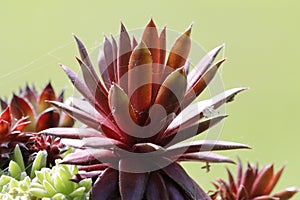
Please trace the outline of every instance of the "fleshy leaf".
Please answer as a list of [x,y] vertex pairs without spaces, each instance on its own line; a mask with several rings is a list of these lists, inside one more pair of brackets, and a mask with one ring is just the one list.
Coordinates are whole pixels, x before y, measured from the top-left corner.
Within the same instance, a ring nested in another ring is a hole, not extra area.
[[105,200],[109,199],[117,193],[118,189],[118,171],[115,170],[111,168],[107,168],[97,179],[94,184],[91,193],[91,198],[94,199],[101,200]]
[[[186,62],[186,60],[190,51],[191,45],[191,41],[190,37],[192,26],[191,26],[180,36],[179,36],[175,42],[175,43],[171,49],[167,62],[166,66],[167,68],[176,69],[182,67]],[[171,69],[166,69],[167,71]],[[167,74],[169,74],[168,71]]]
[[112,114],[119,128],[126,133],[132,133],[133,135],[136,126],[138,126],[134,123],[138,120],[137,119],[135,115],[134,110],[126,94],[125,93],[118,85],[114,84],[110,89],[108,98],[109,100],[109,105],[112,112]]
[[86,84],[89,89],[91,94],[92,94],[103,112],[107,114],[109,111],[107,103],[107,97],[108,93],[107,92],[103,86],[93,75],[88,67],[78,58],[76,58],[81,68],[83,74],[84,80]]
[[75,139],[81,139],[87,137],[103,137],[98,131],[88,128],[51,128],[43,130],[40,132],[39,133],[47,135],[52,135],[57,137]]
[[273,197],[278,198],[280,198],[280,200],[287,200],[294,196],[298,191],[299,193],[299,189],[298,189],[294,187],[290,187],[292,188],[288,188],[284,190],[273,195]]
[[203,92],[206,87],[207,87],[214,77],[216,75],[217,71],[221,65],[225,60],[225,58],[217,63],[204,74],[194,85],[190,86],[187,86],[192,88],[188,90],[188,91],[184,98],[183,103],[182,102],[184,108],[186,106],[189,104],[198,97],[201,92]]
[[[189,83],[189,86],[193,86],[204,74],[209,68],[220,51],[224,46],[225,45],[221,45],[212,50],[201,59],[199,63],[195,66],[191,72],[189,73],[187,78]],[[190,90],[190,87],[189,88]]]
[[118,76],[119,84],[124,91],[127,92],[128,86],[128,76],[127,78],[128,67],[130,56],[132,52],[131,47],[131,43],[130,38],[126,29],[122,22],[121,24],[121,28],[119,37],[118,60]]
[[234,161],[231,159],[225,156],[224,156],[210,152],[198,152],[194,153],[186,153],[182,155],[179,157],[179,161],[192,161],[209,162],[218,163],[222,162],[233,163],[234,165]]
[[138,113],[142,112],[148,108],[151,102],[152,82],[152,60],[150,52],[142,41],[133,51],[130,58],[128,69],[128,93],[131,103]]
[[[186,80],[186,76],[185,72],[183,68],[179,68],[170,74],[162,84],[162,85],[159,90],[156,98],[154,104],[158,104],[164,107],[166,111],[167,115],[173,112],[179,108],[180,104],[181,101],[185,93],[187,84]],[[160,115],[158,120],[162,119]]]
[[65,157],[61,163],[62,164],[71,164],[84,165],[99,164],[105,162],[113,162],[116,160],[116,156],[114,154],[111,150],[101,149],[88,149],[86,150],[79,150],[73,153],[69,154]]
[[12,114],[15,118],[20,119],[23,117],[28,117],[28,121],[32,122],[30,124],[26,126],[25,130],[34,130],[35,123],[35,117],[33,109],[31,105],[24,99],[16,95],[14,95],[11,101],[10,106],[10,110]]
[[157,200],[161,199],[165,200],[169,200],[169,196],[167,192],[167,188],[164,181],[163,177],[158,173],[154,172],[152,172],[149,177],[149,178],[146,191],[146,198],[149,200]]
[[75,108],[59,102],[51,102],[53,105],[63,110],[69,114],[69,115],[87,125],[91,128],[93,128],[100,131],[101,132],[105,133],[108,137],[116,138],[120,138],[116,135],[117,133],[117,131],[115,131],[115,128],[109,120],[107,120],[104,118],[99,114],[95,116],[90,115],[82,111]]
[[53,101],[57,100],[56,97],[54,90],[50,82],[46,85],[46,86],[42,91],[38,99],[37,109],[38,113],[40,113],[51,106],[52,105],[48,102],[46,101]]
[[[163,140],[164,140],[163,144],[168,144],[168,146],[171,146],[175,144],[193,137],[207,130],[212,127],[218,123],[228,115],[218,115],[216,116],[215,116],[205,120],[197,122],[189,126],[185,127],[181,127],[178,129],[171,132],[167,132]],[[169,145],[168,143],[171,141],[171,142]]]
[[168,154],[176,154],[176,152],[183,153],[183,152],[188,153],[198,152],[203,151],[210,151],[229,150],[234,149],[249,148],[248,146],[243,144],[232,142],[223,141],[209,140],[197,140],[199,141],[194,141],[187,143],[180,143],[172,146],[168,148],[167,149]]
[[38,117],[36,124],[36,129],[34,130],[38,132],[40,131],[49,128],[53,127],[57,127],[59,123],[60,115],[57,109],[51,108],[47,108],[49,109],[44,110]]
[[269,165],[267,166],[266,166],[260,171],[253,184],[251,192],[252,196],[253,197],[254,197],[265,194],[263,192],[270,182],[273,176],[273,165]]
[[210,200],[210,197],[194,182],[179,164],[175,163],[172,164],[162,169],[166,174],[168,176],[185,191],[190,198],[193,199]]
[[142,199],[145,190],[147,179],[147,174],[145,173],[132,173],[124,171],[125,170],[132,165],[136,165],[137,163],[134,164],[129,162],[125,160],[120,160],[119,165],[119,186],[121,197],[124,200],[129,200]]
[[114,68],[114,59],[113,48],[111,43],[105,35],[104,39],[103,50],[106,63],[106,68],[110,81],[110,83],[116,82],[115,77],[115,73],[117,73]]

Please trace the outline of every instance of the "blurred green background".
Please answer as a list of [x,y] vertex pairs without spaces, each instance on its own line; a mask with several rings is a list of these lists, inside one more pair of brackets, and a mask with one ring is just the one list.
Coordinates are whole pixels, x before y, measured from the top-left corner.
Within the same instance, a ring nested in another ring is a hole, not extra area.
[[[226,89],[238,86],[250,86],[250,90],[238,96],[235,102],[228,105],[226,109],[230,116],[225,122],[221,137],[222,139],[245,143],[251,146],[253,150],[234,151],[226,154],[235,159],[238,155],[245,161],[258,162],[262,165],[275,162],[276,170],[280,165],[288,164],[283,177],[277,186],[277,190],[294,185],[300,186],[300,172],[299,149],[300,133],[298,125],[300,107],[299,60],[300,55],[299,51],[300,33],[299,23],[300,15],[300,4],[297,0],[277,1],[260,1],[256,0],[248,1],[231,0],[223,1],[198,1],[194,0],[176,1],[161,1],[157,0],[147,1],[140,0],[132,1],[62,1],[54,0],[50,2],[40,1],[1,1],[0,12],[0,23],[1,27],[0,38],[1,77],[0,88],[1,96],[11,97],[11,92],[17,92],[19,87],[27,83],[35,83],[39,89],[44,86],[47,81],[51,80],[57,90],[62,87],[66,87],[71,92],[72,88],[58,64],[63,63],[74,69],[78,69],[74,59],[77,52],[71,33],[76,33],[85,43],[88,48],[93,48],[102,41],[103,34],[118,33],[120,20],[124,21],[127,29],[143,28],[151,16],[160,28],[166,24],[173,30],[182,31],[193,21],[192,39],[200,44],[206,49],[211,49],[220,44],[226,43],[225,55],[228,59],[222,70],[222,76]],[[195,163],[184,165],[189,172],[206,190],[212,188],[210,182],[220,176],[227,178],[223,165],[213,165],[211,172],[207,173],[199,168],[203,165]]]

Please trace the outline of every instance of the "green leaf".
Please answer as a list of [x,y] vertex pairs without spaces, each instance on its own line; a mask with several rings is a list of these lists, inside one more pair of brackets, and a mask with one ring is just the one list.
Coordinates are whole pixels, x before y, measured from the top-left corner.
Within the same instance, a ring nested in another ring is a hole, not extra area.
[[80,187],[78,188],[72,192],[69,196],[73,198],[83,196],[84,193],[86,189],[85,187]]
[[85,187],[87,189],[85,191],[86,193],[90,191],[92,184],[92,179],[88,178],[90,179],[84,179],[79,182],[79,186],[81,187]]
[[39,151],[37,154],[35,159],[33,163],[30,175],[30,178],[34,178],[35,176],[35,171],[42,169],[44,167],[46,167],[47,156],[47,152],[45,151]]
[[23,157],[20,149],[19,145],[15,145],[17,146],[15,147],[13,155],[13,159],[18,165],[21,169],[21,171],[24,171],[25,169]]
[[70,192],[66,186],[64,180],[62,180],[62,178],[58,175],[56,175],[54,183],[54,186],[58,192],[65,193],[70,193]]
[[31,194],[36,197],[40,198],[47,197],[51,197],[46,190],[39,188],[31,188],[30,191]]
[[0,178],[0,186],[3,186],[9,183],[11,179],[11,177],[6,175],[2,175]]
[[65,195],[61,193],[58,193],[52,197],[51,200],[67,200],[66,196]]
[[9,172],[10,176],[18,180],[20,180],[22,170],[21,169],[17,163],[15,161],[11,160],[9,164]]
[[52,183],[50,183],[46,180],[44,180],[43,183],[44,188],[46,189],[50,196],[51,195],[52,196],[56,194],[57,192],[55,188],[50,184]]

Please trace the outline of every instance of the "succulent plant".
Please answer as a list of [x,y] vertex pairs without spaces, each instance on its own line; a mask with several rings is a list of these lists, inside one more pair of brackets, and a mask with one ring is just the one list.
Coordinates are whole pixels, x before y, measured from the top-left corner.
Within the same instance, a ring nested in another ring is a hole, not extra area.
[[2,175],[0,178],[0,199],[7,200],[28,200],[35,199],[30,195],[29,191],[30,185],[30,181],[31,181],[29,177],[25,177],[24,179],[20,181],[15,179],[12,177],[6,175]]
[[51,105],[48,101],[54,101],[64,102],[64,91],[62,91],[57,97],[50,81],[42,90],[41,94],[38,94],[35,88],[27,86],[23,89],[21,89],[19,95],[14,95],[10,103],[8,103],[3,100],[1,102],[2,109],[9,107],[11,111],[13,118],[20,119],[26,117],[28,118],[28,123],[22,132],[29,132],[31,136],[26,145],[29,150],[25,156],[26,159],[31,154],[36,155],[36,153],[43,150],[47,151],[47,166],[50,167],[55,164],[55,159],[62,159],[61,155],[68,149],[64,144],[60,142],[60,138],[56,138],[52,136],[47,136],[47,137],[36,134],[38,132],[45,129],[53,127],[72,127],[74,123],[73,118],[61,111]]
[[29,141],[29,139],[32,135],[28,133],[23,132],[26,126],[30,123],[27,118],[28,117],[22,117],[21,119],[17,120],[16,120],[12,117],[10,108],[6,108],[0,115],[0,168],[3,169],[7,167],[9,160],[10,156],[11,156],[14,149],[17,145],[25,151],[26,149],[27,151],[27,145]]
[[185,171],[179,163],[183,161],[220,162],[234,162],[229,158],[209,151],[237,149],[250,147],[237,143],[211,140],[186,142],[191,138],[202,133],[225,118],[228,115],[215,114],[209,115],[205,114],[209,110],[216,110],[223,104],[232,100],[234,96],[246,88],[235,88],[220,94],[208,100],[192,103],[203,91],[214,77],[224,60],[212,63],[223,46],[219,46],[211,51],[190,71],[188,64],[188,56],[191,46],[191,26],[177,38],[166,60],[166,28],[159,34],[152,19],[144,30],[141,43],[137,43],[134,37],[131,42],[131,38],[122,23],[119,38],[119,44],[112,36],[112,41],[105,37],[103,53],[99,57],[98,63],[101,76],[97,75],[86,50],[81,41],[75,36],[81,58],[77,58],[83,74],[83,81],[75,72],[63,65],[62,67],[74,85],[84,98],[71,106],[55,101],[50,102],[90,128],[53,128],[41,131],[42,134],[51,135],[70,139],[79,149],[65,157],[61,163],[79,165],[79,174],[73,179],[78,181],[85,178],[93,178],[94,182],[91,195],[92,199],[121,199],[125,200],[134,199],[211,199],[202,189]]
[[1,104],[2,110],[9,106],[12,114],[14,118],[19,119],[23,117],[27,117],[30,122],[26,127],[24,131],[27,132],[38,132],[45,129],[53,127],[72,127],[75,121],[68,115],[60,111],[52,106],[48,101],[55,101],[64,102],[64,91],[62,91],[57,97],[50,81],[42,90],[41,94],[38,94],[35,87],[29,87],[27,84],[24,89],[20,89],[19,95],[14,94],[9,104],[5,100],[1,100]]
[[211,196],[213,200],[219,200],[217,199],[226,200],[277,200],[287,200],[296,194],[299,190],[295,187],[291,187],[279,192],[272,194],[271,193],[278,181],[285,167],[281,167],[277,172],[274,172],[274,165],[272,164],[265,166],[260,170],[259,170],[258,166],[254,166],[248,163],[246,168],[243,173],[242,164],[239,158],[237,170],[237,175],[235,180],[232,173],[227,168],[229,182],[227,182],[222,179],[217,180],[214,184],[216,191]]
[[29,176],[30,178],[34,178],[35,176],[35,171],[40,170],[45,167],[46,167],[47,153],[46,151],[39,151],[35,157],[34,161],[28,165],[25,164],[21,150],[18,145],[17,145],[14,150],[13,154],[11,157],[8,168],[2,171],[3,174],[8,175],[15,179],[19,181],[24,179],[25,177]]
[[56,164],[52,169],[44,168],[40,171],[36,171],[36,177],[32,181],[30,189],[30,194],[40,199],[47,200],[60,200],[64,199],[77,200],[83,200],[88,199],[92,181],[88,179],[83,180],[78,183],[73,182],[69,180],[78,172],[76,166],[72,165],[64,165]]

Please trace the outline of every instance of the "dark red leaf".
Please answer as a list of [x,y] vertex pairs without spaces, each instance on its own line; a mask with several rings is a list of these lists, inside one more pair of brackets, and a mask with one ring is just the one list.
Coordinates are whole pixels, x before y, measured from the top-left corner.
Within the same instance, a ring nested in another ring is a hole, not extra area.
[[[187,196],[186,196],[184,192],[182,192],[182,189],[177,184],[170,180],[165,180],[165,182],[168,194],[169,197],[167,197],[171,200],[187,200]],[[191,200],[190,197],[188,200]]]
[[57,128],[50,128],[39,132],[40,134],[51,135],[58,137],[64,138],[75,139],[80,139],[88,137],[103,137],[99,132],[93,129],[87,128],[63,128],[59,127]]
[[6,107],[4,111],[1,113],[0,118],[0,119],[5,121],[10,124],[11,124],[11,119],[12,121],[11,117],[10,108],[8,107]]
[[192,161],[209,162],[218,163],[222,162],[233,163],[234,165],[234,161],[231,159],[225,156],[224,156],[210,152],[197,152],[195,153],[186,153],[180,156],[179,156],[178,160],[181,161]]
[[30,124],[26,126],[26,131],[33,131],[35,128],[35,115],[32,107],[25,99],[21,98],[16,95],[14,95],[11,101],[10,106],[10,111],[14,118],[19,119],[23,118],[24,117],[28,117],[28,121],[30,121]]
[[[213,111],[217,109],[223,104],[228,102],[233,99],[235,95],[242,91],[246,90],[246,88],[234,88],[221,93],[210,99],[201,101],[196,103],[194,103],[188,106],[179,113],[167,129],[168,129],[168,131],[175,129],[179,126],[185,126],[190,125],[198,121],[203,117],[205,116],[205,112],[209,114],[211,112],[215,112]],[[182,103],[181,106],[182,108]]]
[[110,113],[107,102],[107,97],[108,93],[107,92],[104,88],[100,82],[100,81],[98,82],[92,74],[88,67],[78,58],[76,58],[81,67],[84,79],[86,84],[90,91],[91,95],[93,95],[96,101],[97,105],[99,105],[100,108],[103,113],[108,114]]
[[112,45],[113,61],[114,71],[115,75],[114,73],[115,78],[114,79],[116,83],[119,82],[118,77],[117,59],[118,54],[118,50],[117,43],[114,37],[112,36],[114,35],[111,35],[112,43],[111,41]]
[[160,200],[158,199],[165,200],[169,200],[169,198],[168,191],[163,178],[158,172],[152,172],[149,177],[149,178],[146,191],[146,196],[147,200]]
[[[164,66],[165,65],[166,49],[166,27],[164,27],[161,32],[159,38],[159,43],[160,47],[159,45],[160,51],[160,60],[159,62],[161,66]],[[164,68],[161,69],[164,70]]]
[[78,150],[73,153],[67,155],[61,162],[62,164],[66,164],[85,165],[89,165],[105,163],[113,163],[118,161],[118,159],[114,153],[110,150],[102,149],[88,149],[84,150]]
[[[212,127],[218,123],[228,115],[218,115],[208,119],[198,122],[186,127],[179,127],[179,129],[176,129],[171,132],[165,132],[165,136],[163,137],[163,141],[162,141],[164,145],[168,144],[168,146],[171,146],[180,142],[188,139],[200,134],[201,133],[207,130]],[[169,144],[167,143],[172,142]]]
[[52,105],[48,102],[46,101],[55,101],[57,100],[56,95],[52,86],[50,82],[46,85],[46,86],[42,91],[38,99],[37,109],[38,113],[40,113],[51,106]]
[[104,48],[103,46],[105,60],[106,62],[107,69],[106,69],[108,73],[109,77],[111,83],[116,82],[115,78],[115,74],[118,72],[113,70],[115,70],[114,65],[114,55],[113,48],[111,43],[106,36],[104,39]]
[[249,199],[249,195],[248,191],[250,190],[248,190],[243,186],[245,185],[240,185],[240,187],[238,189],[237,193],[236,200],[244,200]]
[[[221,65],[225,60],[221,60],[221,61],[217,63],[211,68],[192,86],[190,86],[191,89],[189,89],[185,96],[182,103],[182,107],[186,107],[188,105],[198,97],[204,90],[207,87],[214,77],[216,75],[217,71]],[[190,84],[189,81],[188,84]],[[189,88],[189,86],[187,87]]]
[[120,160],[119,165],[119,186],[121,197],[124,200],[131,200],[142,199],[143,196],[146,188],[147,180],[147,173],[139,173],[127,172],[128,168],[131,168],[131,165],[135,165],[139,163],[132,163],[132,161],[122,160]]
[[236,183],[238,188],[241,183],[243,174],[243,168],[242,163],[239,157],[238,156],[237,171],[237,180]]
[[94,171],[99,171],[104,170],[109,167],[108,166],[107,164],[93,164],[95,165],[82,166],[78,166],[78,170],[81,171],[87,171],[85,172]]
[[117,146],[122,147],[126,146],[121,142],[113,139],[111,139],[104,137],[87,137],[82,139],[82,142],[85,147],[98,148],[110,148],[115,147]]
[[92,188],[91,194],[91,198],[97,200],[105,200],[109,199],[114,196],[118,195],[118,171],[115,170],[111,168],[107,168],[97,179],[94,184]]
[[92,104],[90,105],[98,106],[99,109],[99,106],[96,101],[95,96],[91,93],[89,89],[85,84],[79,77],[78,74],[77,74],[67,67],[68,66],[61,65],[61,66],[66,73],[72,83],[75,87],[86,99],[87,100]]
[[138,114],[148,109],[151,102],[152,84],[152,61],[151,54],[149,50],[142,41],[133,51],[130,58],[128,69],[128,94],[130,101],[133,106],[137,111]]
[[[166,114],[168,115],[178,109],[181,101],[184,96],[186,89],[187,84],[186,80],[186,76],[185,72],[183,68],[179,68],[170,74],[162,84],[162,85],[159,90],[156,98],[154,104],[156,104],[160,105],[166,110]],[[163,118],[167,116],[153,116],[156,118],[160,121]]]
[[241,185],[243,185],[246,190],[249,194],[250,195],[251,195],[250,193],[254,182],[256,178],[256,174],[255,174],[253,169],[250,164],[248,164],[246,170],[243,174],[241,180]]
[[212,50],[201,59],[200,61],[193,69],[189,74],[187,78],[188,78],[189,86],[188,88],[190,89],[190,87],[196,84],[196,83],[204,74],[209,68],[222,48],[225,46],[223,45],[221,45]]
[[108,91],[111,85],[110,79],[108,74],[107,67],[104,55],[104,54],[100,49],[98,57],[98,68],[103,82],[106,87],[106,88]]
[[112,138],[116,138],[120,139],[121,138],[117,135],[118,131],[115,127],[111,122],[111,121],[105,119],[102,115],[94,113],[92,115],[80,110],[62,103],[58,102],[51,102],[53,105],[63,110],[69,114],[71,116],[86,125],[94,129],[98,130],[107,136]]
[[136,118],[134,110],[126,94],[125,93],[118,85],[114,84],[110,89],[108,98],[109,100],[109,105],[112,112],[112,114],[119,128],[124,132],[128,134],[133,134],[135,133],[137,117]]
[[83,44],[79,39],[77,36],[73,35],[76,41],[80,55],[81,59],[89,68],[91,72],[96,79],[97,75],[94,69],[91,61],[86,50],[86,49]]
[[243,144],[232,142],[223,141],[211,140],[196,140],[198,141],[194,141],[186,143],[182,143],[176,144],[166,149],[168,153],[168,154],[173,155],[171,154],[175,155],[178,151],[178,153],[190,153],[204,151],[209,151],[228,150],[245,148],[249,148],[248,146]]
[[132,149],[133,149],[134,152],[142,153],[157,152],[158,152],[158,151],[162,153],[165,152],[165,149],[160,146],[157,145],[152,143],[137,143],[139,144],[135,144]]
[[56,127],[58,126],[60,118],[60,115],[57,109],[51,108],[49,108],[47,109],[39,115],[37,120],[36,125],[35,131],[38,132],[49,128]]
[[121,28],[119,37],[118,60],[118,75],[119,85],[123,88],[125,92],[127,92],[128,82],[128,78],[127,76],[129,61],[132,50],[131,49],[131,43],[130,38],[126,29],[122,22],[121,24]]
[[[192,26],[190,26],[183,34],[179,36],[175,42],[175,43],[171,49],[167,62],[166,67],[171,69],[166,69],[168,71],[170,71],[172,69],[174,69],[174,70],[179,68],[183,66],[185,64],[189,54],[191,46],[191,41],[190,37]],[[168,74],[169,74],[169,72],[165,72]]]
[[264,194],[264,191],[265,189],[268,185],[272,179],[273,175],[273,165],[270,165],[266,166],[260,171],[255,180],[252,187],[251,193],[251,197],[254,197],[259,196]]
[[226,172],[227,170],[228,177],[230,188],[233,193],[237,193],[237,188],[232,174],[226,166]]
[[166,174],[169,177],[184,190],[191,199],[197,199],[206,200],[210,200],[210,198],[199,186],[199,185],[194,182],[180,165],[176,163],[173,163],[168,166],[162,169]]
[[268,183],[268,187],[265,188],[264,194],[265,194],[269,195],[272,191],[273,189],[276,185],[284,169],[284,166],[280,168],[273,177],[269,184]]
[[287,200],[294,196],[296,193],[300,191],[300,190],[294,187],[290,187],[292,188],[288,188],[275,194],[274,196],[273,194],[273,197],[278,198],[280,198],[280,200]]

